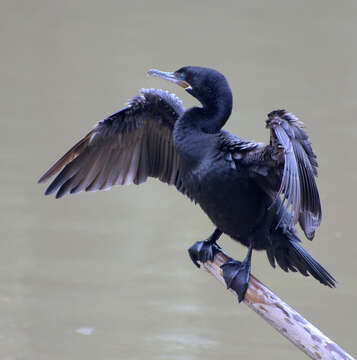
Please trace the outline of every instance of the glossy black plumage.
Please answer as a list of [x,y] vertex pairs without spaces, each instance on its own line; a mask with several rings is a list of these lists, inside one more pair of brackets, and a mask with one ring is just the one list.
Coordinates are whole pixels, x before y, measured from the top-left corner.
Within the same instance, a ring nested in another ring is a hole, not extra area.
[[182,115],[184,111],[181,101],[174,95],[162,90],[154,89],[141,89],[141,95],[133,98],[125,108],[103,120],[48,170],[38,182],[44,182],[62,169],[46,191],[46,195],[56,193],[57,199],[69,193],[76,193],[84,191],[106,190],[116,185],[139,184],[146,181],[147,177],[155,177],[170,185],[175,184],[179,187],[178,156],[174,148],[172,133],[174,125],[178,117]]
[[204,242],[199,242],[190,248],[190,256],[195,263],[211,258],[219,248],[216,242],[223,231],[250,249],[244,262],[232,262],[223,268],[227,284],[233,284],[241,301],[243,299],[250,270],[251,250],[265,250],[272,267],[276,261],[283,270],[300,271],[304,276],[310,274],[325,285],[334,286],[336,280],[300,246],[294,227],[298,221],[308,239],[312,239],[321,221],[321,209],[319,195],[314,178],[317,174],[317,160],[301,122],[292,114],[279,109],[268,114],[266,126],[270,131],[270,144],[266,144],[243,140],[221,129],[232,112],[232,93],[224,76],[215,70],[198,67],[183,67],[172,74],[151,70],[149,74],[160,77],[178,84],[201,102],[202,106],[185,110],[177,97],[165,91],[156,89],[144,89],[139,96],[134,97],[124,109],[102,121],[44,174],[38,182],[44,182],[54,175],[59,173],[47,189],[46,194],[56,193],[57,198],[66,194],[107,189],[113,186],[133,183],[140,184],[150,177],[154,177],[177,188],[201,206],[216,227],[214,234]]

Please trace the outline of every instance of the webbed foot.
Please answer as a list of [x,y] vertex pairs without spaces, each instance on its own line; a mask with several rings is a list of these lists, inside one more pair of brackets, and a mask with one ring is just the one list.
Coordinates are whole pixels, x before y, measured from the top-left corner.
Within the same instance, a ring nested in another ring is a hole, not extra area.
[[190,257],[194,264],[198,267],[200,267],[200,266],[199,262],[203,263],[207,261],[211,261],[213,260],[215,255],[221,250],[220,246],[218,245],[214,242],[213,243],[206,240],[204,241],[199,241],[193,244],[188,250]]
[[196,266],[200,268],[199,262],[203,263],[207,261],[212,261],[217,253],[221,251],[220,247],[216,242],[222,233],[219,229],[216,229],[212,235],[207,239],[203,241],[199,241],[193,244],[188,250],[191,259]]
[[228,261],[224,264],[221,267],[223,271],[223,276],[226,283],[227,287],[233,289],[237,293],[238,297],[238,301],[240,302],[244,299],[248,286],[249,279],[250,273],[250,262],[245,261],[241,262],[233,259]]
[[238,296],[238,300],[240,303],[244,299],[248,286],[251,267],[251,259],[253,247],[252,244],[250,244],[246,258],[241,262],[233,259],[229,260],[221,266],[223,272],[223,276],[227,286],[227,288],[230,288],[236,292]]

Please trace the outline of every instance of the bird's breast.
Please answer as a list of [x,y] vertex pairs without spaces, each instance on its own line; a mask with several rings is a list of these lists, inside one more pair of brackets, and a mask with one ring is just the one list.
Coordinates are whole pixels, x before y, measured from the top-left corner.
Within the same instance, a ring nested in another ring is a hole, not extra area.
[[203,163],[198,167],[190,172],[190,176],[186,177],[188,181],[187,185],[193,195],[193,199],[198,203],[214,224],[224,232],[233,237],[243,237],[255,231],[255,228],[262,218],[266,210],[265,201],[265,196],[255,182],[250,179],[248,175],[248,171],[243,167],[232,168],[230,164],[223,158],[214,161]]

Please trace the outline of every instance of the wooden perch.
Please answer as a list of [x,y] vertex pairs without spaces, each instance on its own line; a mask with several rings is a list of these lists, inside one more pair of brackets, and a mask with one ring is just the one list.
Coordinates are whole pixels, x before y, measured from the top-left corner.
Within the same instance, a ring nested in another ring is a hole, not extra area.
[[[248,290],[243,301],[249,308],[253,310],[265,320],[281,334],[289,340],[312,359],[335,360],[356,360],[348,354],[335,343],[283,301],[252,275],[250,275]],[[208,261],[202,265],[223,284],[225,284],[220,266],[228,260],[227,256],[219,252],[215,257],[213,261]]]

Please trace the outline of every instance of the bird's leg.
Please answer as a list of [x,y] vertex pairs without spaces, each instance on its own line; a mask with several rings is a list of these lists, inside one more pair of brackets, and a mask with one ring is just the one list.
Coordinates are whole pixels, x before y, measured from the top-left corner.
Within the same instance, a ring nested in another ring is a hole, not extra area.
[[213,233],[212,233],[210,237],[203,241],[199,241],[193,244],[188,250],[191,259],[197,267],[200,267],[199,261],[203,263],[207,261],[212,261],[217,252],[221,252],[221,249],[216,242],[222,234],[222,231],[217,228]]
[[244,299],[248,286],[249,279],[251,266],[251,259],[253,247],[252,243],[250,243],[248,253],[246,257],[242,262],[232,259],[223,264],[221,267],[223,271],[223,276],[226,283],[227,287],[233,289],[237,293],[238,297],[238,301],[240,302]]

